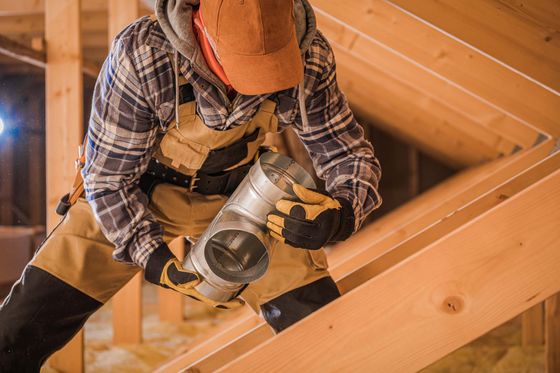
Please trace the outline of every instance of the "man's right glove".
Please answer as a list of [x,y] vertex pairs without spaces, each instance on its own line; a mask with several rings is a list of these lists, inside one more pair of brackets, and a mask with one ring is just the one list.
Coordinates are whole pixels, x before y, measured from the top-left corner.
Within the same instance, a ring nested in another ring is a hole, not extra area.
[[169,288],[186,295],[186,292],[200,283],[200,278],[198,274],[184,269],[181,263],[170,250],[165,243],[153,252],[148,261],[145,272],[145,279],[150,282],[165,288]]
[[171,289],[195,299],[215,308],[226,309],[235,309],[245,304],[239,297],[226,302],[221,302],[215,301],[206,297],[193,288],[201,282],[200,278],[198,274],[184,268],[180,262],[169,249],[167,245],[163,244],[151,255],[148,261],[145,272],[145,279],[150,282],[163,287]]

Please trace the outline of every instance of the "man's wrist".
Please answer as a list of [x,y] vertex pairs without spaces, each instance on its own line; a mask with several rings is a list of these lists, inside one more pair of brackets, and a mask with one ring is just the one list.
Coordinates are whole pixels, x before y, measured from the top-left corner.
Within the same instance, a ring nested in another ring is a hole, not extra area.
[[340,197],[334,198],[339,202],[341,206],[340,213],[340,221],[339,228],[330,240],[330,242],[338,242],[343,241],[350,237],[353,234],[355,225],[355,216],[353,207],[351,202],[344,198]]
[[167,244],[163,243],[151,254],[146,265],[145,272],[145,276],[144,276],[147,281],[157,285],[161,285],[160,281],[163,269],[166,263],[170,260],[175,258],[175,256],[170,250]]

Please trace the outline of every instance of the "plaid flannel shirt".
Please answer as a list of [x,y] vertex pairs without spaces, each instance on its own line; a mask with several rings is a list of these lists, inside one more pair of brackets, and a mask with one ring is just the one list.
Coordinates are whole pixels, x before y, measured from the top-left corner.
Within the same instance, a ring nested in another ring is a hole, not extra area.
[[[83,170],[86,197],[105,236],[115,245],[114,259],[145,267],[150,254],[163,243],[162,228],[148,210],[148,197],[136,185],[140,176],[145,172],[156,145],[156,139],[164,133],[174,119],[174,73],[168,54],[175,51],[156,22],[145,16],[129,26],[116,37],[96,83],[89,126],[86,153],[86,164]],[[240,96],[232,105],[220,91],[197,74],[186,59],[181,58],[179,64],[181,72],[193,87],[198,111],[207,126],[216,130],[225,130],[250,120],[256,112],[261,102],[268,98],[277,101],[276,115],[281,129],[292,127],[307,148],[319,177],[326,180],[327,191],[333,196],[346,198],[353,205],[355,216],[355,229],[359,228],[365,217],[382,202],[377,190],[381,171],[371,144],[364,139],[363,131],[356,121],[337,85],[333,52],[325,38],[318,32],[305,56],[305,94],[308,123],[304,128],[297,103],[298,87],[268,95]]]

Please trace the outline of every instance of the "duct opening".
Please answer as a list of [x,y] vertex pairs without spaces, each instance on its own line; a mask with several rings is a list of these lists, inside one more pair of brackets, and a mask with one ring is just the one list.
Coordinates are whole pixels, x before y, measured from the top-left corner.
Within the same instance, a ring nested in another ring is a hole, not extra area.
[[205,249],[205,254],[206,260],[212,272],[224,280],[233,283],[246,284],[255,281],[264,275],[269,265],[269,259],[267,250],[265,245],[258,237],[251,233],[239,230],[232,229],[219,231],[208,240]]

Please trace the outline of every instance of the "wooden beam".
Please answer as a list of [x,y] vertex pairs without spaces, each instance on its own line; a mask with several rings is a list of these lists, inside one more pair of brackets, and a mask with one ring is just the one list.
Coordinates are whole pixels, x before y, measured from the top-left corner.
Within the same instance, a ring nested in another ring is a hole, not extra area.
[[[461,123],[468,128],[478,125],[524,148],[533,146],[538,136],[538,131],[529,127],[524,122],[469,91],[438,75],[433,73],[384,45],[346,26],[339,21],[325,14],[317,12],[319,27],[337,50],[341,49],[345,53],[346,61],[341,61],[337,53],[339,72],[339,81],[357,92],[351,94],[363,94],[366,98],[360,108],[372,114],[381,109],[394,109],[403,105],[402,101],[391,102],[390,106],[377,104],[376,87],[382,84],[396,84],[418,92],[418,96],[411,98],[416,102],[424,103],[417,111],[416,117],[422,117],[422,109],[427,112],[436,108],[427,106],[432,101],[446,108],[441,114],[441,118],[447,119],[447,126],[453,126],[455,119],[446,115],[452,109],[460,117],[464,118]],[[389,115],[388,124],[401,129],[411,136],[418,136],[418,131],[412,132],[405,126],[397,126],[402,119],[391,121],[390,113],[378,115]],[[360,84],[361,78],[368,78],[373,72],[374,76],[370,78],[369,84]],[[345,75],[340,68],[352,71],[354,75]],[[372,105],[377,105],[381,108],[368,109]],[[356,70],[360,70],[364,73],[356,76]],[[367,101],[367,95],[375,95]],[[385,76],[378,81],[377,75]],[[416,142],[422,143],[420,138]],[[357,63],[363,67],[355,66]],[[385,90],[391,90],[390,86]],[[357,84],[359,88],[353,87]]]
[[[0,34],[11,37],[18,36],[31,37],[43,35],[45,30],[44,14],[35,14],[37,15],[17,16],[4,16],[0,17]],[[83,19],[81,26],[81,31],[83,36],[89,33],[94,33],[107,32],[108,25],[107,10],[102,11],[82,13]]]
[[[1,35],[0,36],[0,54],[5,55],[14,59],[42,68],[46,68],[47,62],[47,52],[35,50],[25,45],[23,45]],[[97,64],[89,61],[82,62],[82,72],[87,75],[96,78],[99,72],[100,68]]]
[[556,1],[546,0],[499,0],[500,3],[511,8],[529,19],[533,20],[546,27],[552,28],[556,30],[560,30],[560,3]]
[[204,340],[199,340],[197,344],[193,344],[193,347],[188,349],[186,353],[170,360],[156,369],[153,373],[176,372],[182,371],[186,367],[191,367],[199,361],[212,360],[215,359],[207,359],[208,356],[216,351],[221,351],[224,347],[236,342],[240,338],[246,335],[252,335],[255,328],[268,327],[259,316],[254,313],[249,307],[246,307],[246,311],[242,312],[237,318],[227,325],[219,330],[219,333],[209,337],[205,335]]
[[46,53],[39,51],[33,49],[25,45],[16,42],[4,36],[0,35],[0,54],[8,56],[12,58],[38,67],[45,68],[46,62]]
[[[386,215],[362,230],[348,240],[334,247],[329,256],[332,277],[338,280],[358,269],[368,261],[374,260],[391,247],[411,237],[461,208],[470,201],[479,197],[547,156],[551,150],[553,142],[548,141],[535,148],[498,161],[466,171],[437,186],[391,213]],[[174,358],[159,372],[174,372],[181,366],[199,370],[203,367],[214,367],[218,363],[224,364],[224,356],[231,356],[226,350],[234,347],[239,352],[241,346],[256,346],[266,339],[261,329],[268,327],[264,322],[250,331],[243,329],[242,320],[239,326],[241,332],[237,341],[231,333],[216,338],[223,344],[209,352],[210,348],[206,348],[207,355],[202,359],[199,354],[194,355],[189,353]]]
[[468,2],[460,0],[425,0],[421,2],[410,0],[389,0],[393,3],[473,46],[494,57],[508,65],[555,90],[560,93],[560,40],[557,36],[558,31],[544,25],[507,6],[498,0],[491,0]]
[[108,45],[110,45],[113,39],[121,30],[138,18],[139,18],[140,14],[139,0],[108,0],[108,13],[109,17],[108,30],[108,37],[109,35]]
[[544,304],[541,303],[531,308],[522,315],[522,345],[526,347],[529,346],[539,346],[543,345],[544,341]]
[[[46,24],[45,36],[47,43],[46,90],[46,166],[47,230],[52,230],[60,218],[55,212],[55,208],[60,198],[69,191],[75,175],[74,164],[77,146],[81,143],[83,132],[83,98],[82,63],[80,31],[80,1],[72,0],[46,0],[45,24]],[[54,355],[51,364],[54,368],[64,372],[84,372],[83,351],[83,333],[81,332],[61,350]]]
[[[477,50],[407,13],[384,0],[359,0],[351,8],[342,0],[314,0],[313,4],[319,14],[332,18],[358,33],[370,42],[378,44],[427,71],[502,109],[538,129],[555,136],[560,136],[560,95],[514,70],[500,63]],[[361,52],[367,53],[367,49],[354,45]]]
[[545,301],[545,317],[546,333],[545,338],[546,372],[551,373],[560,372],[560,294],[556,294]]
[[115,345],[128,344],[136,344],[142,342],[142,289],[143,273],[139,272],[112,298],[113,342]]
[[[48,0],[19,0],[15,1],[11,0],[0,0],[0,16],[15,15],[21,15],[40,14],[45,12],[45,10],[48,6]],[[85,11],[97,11],[106,9],[107,5],[107,0],[90,0],[83,2],[81,9]]]
[[[560,252],[557,247],[560,236],[557,224],[560,219],[560,171],[556,171],[534,185],[430,245],[412,257],[332,303],[219,370],[230,372],[265,371],[301,371],[311,372],[338,371],[417,371],[538,303],[560,290]],[[331,360],[324,356],[337,356]]]
[[[473,121],[450,108],[439,100],[426,95],[419,89],[386,74],[367,62],[360,60],[333,44],[338,64],[339,84],[347,96],[354,111],[369,118],[379,127],[415,146],[446,164],[456,168],[477,165],[513,152],[516,144],[483,128]],[[488,139],[490,143],[486,143],[480,139]],[[478,129],[479,137],[474,136]]]
[[390,239],[373,246],[377,249],[372,249],[355,256],[345,265],[355,267],[357,263],[362,263],[361,268],[353,270],[351,273],[347,272],[339,278],[341,268],[346,266],[339,266],[337,272],[333,271],[333,277],[337,280],[337,284],[341,291],[346,292],[355,288],[369,279],[376,276],[405,259],[454,230],[467,223],[471,219],[500,204],[506,199],[510,198],[539,179],[553,171],[560,168],[560,153],[556,153],[520,174],[512,178],[491,191],[475,199],[466,205],[459,208],[435,224],[415,234],[411,237],[395,246],[387,243]]
[[[344,251],[352,251],[352,255],[346,257],[331,269],[331,273],[335,279],[340,280],[341,287],[348,289],[357,285],[357,281],[364,278],[368,263],[374,266],[377,259],[382,257],[386,253],[391,253],[401,243],[424,231],[436,222],[448,220],[456,213],[510,179],[527,169],[547,156],[552,144],[549,142],[511,158],[509,162],[501,163],[499,168],[491,172],[487,168],[476,175],[472,175],[473,182],[466,180],[461,184],[450,185],[448,195],[445,190],[445,186],[436,188],[419,197],[421,202],[418,206],[424,206],[424,210],[410,209],[404,217],[408,216],[407,220],[400,219],[398,210],[392,215],[397,217],[395,226],[390,231],[380,229],[378,224],[372,224],[336,247]],[[359,268],[364,266],[364,272],[360,272]],[[493,203],[500,202],[493,199]],[[479,205],[476,209],[485,205]],[[414,201],[410,203],[419,203]]]
[[[142,342],[142,286],[143,274],[141,271],[130,280],[113,298],[113,342],[116,344],[134,344]],[[109,37],[112,39],[124,26],[137,18],[138,12],[137,0],[108,0],[108,11]]]

